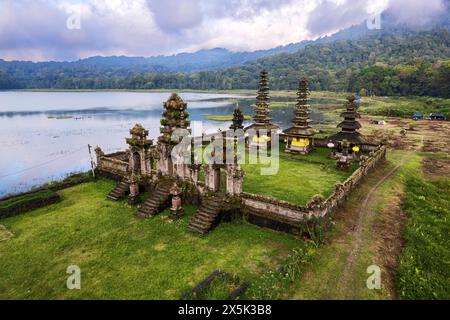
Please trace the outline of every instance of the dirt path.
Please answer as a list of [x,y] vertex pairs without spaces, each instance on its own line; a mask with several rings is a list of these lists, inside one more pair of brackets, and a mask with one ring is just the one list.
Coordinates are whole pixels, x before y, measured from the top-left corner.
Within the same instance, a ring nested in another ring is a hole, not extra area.
[[[345,203],[335,214],[333,218],[334,227],[328,232],[327,243],[317,249],[314,262],[305,271],[301,280],[293,285],[292,291],[286,296],[295,299],[390,299],[395,298],[394,273],[398,259],[398,254],[402,247],[401,230],[404,224],[403,213],[401,209],[401,199],[403,191],[403,185],[400,177],[397,173],[409,160],[410,153],[402,151],[397,152],[389,151],[388,156],[388,161],[373,172],[358,186]],[[370,290],[365,286],[368,275],[366,271],[367,267],[374,264],[379,265],[382,270],[382,290]]]
[[364,221],[368,218],[372,218],[375,210],[370,209],[368,205],[372,198],[374,194],[378,189],[384,183],[395,174],[404,163],[403,161],[397,165],[380,179],[370,190],[364,200],[362,204],[361,208],[359,212],[359,216],[355,228],[352,248],[346,260],[343,272],[338,283],[338,287],[349,287],[348,282],[352,279],[352,275],[356,273],[355,266],[356,262],[359,257],[363,238]]

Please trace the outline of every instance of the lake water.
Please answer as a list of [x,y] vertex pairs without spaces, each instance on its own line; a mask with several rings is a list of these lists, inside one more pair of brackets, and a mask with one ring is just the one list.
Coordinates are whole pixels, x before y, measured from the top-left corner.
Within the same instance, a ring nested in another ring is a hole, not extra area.
[[[159,135],[160,120],[164,102],[171,96],[168,92],[35,92],[8,91],[0,93],[0,197],[21,192],[50,181],[57,180],[71,173],[85,171],[90,168],[88,145],[99,146],[107,153],[126,149],[125,137],[129,137],[129,131],[136,123],[140,123],[149,131],[150,139],[156,139]],[[206,115],[231,115],[238,101],[244,114],[251,115],[254,98],[245,96],[209,93],[190,93],[180,92],[180,96],[187,102],[193,134],[210,133],[229,128],[230,122],[207,121]],[[288,126],[292,115],[292,108],[274,108],[273,113],[274,121],[284,128]],[[316,118],[321,116],[316,113]]]

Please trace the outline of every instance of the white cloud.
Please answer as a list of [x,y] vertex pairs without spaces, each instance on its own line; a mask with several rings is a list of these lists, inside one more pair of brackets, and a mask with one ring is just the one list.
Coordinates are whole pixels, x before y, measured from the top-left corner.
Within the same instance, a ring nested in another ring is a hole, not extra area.
[[[424,21],[442,11],[442,0],[427,0],[426,4],[421,0],[361,0],[355,1],[343,0],[144,0],[0,0],[0,59],[50,60],[76,59],[96,55],[121,55],[146,56],[196,50],[205,48],[224,47],[233,50],[252,50],[263,49],[308,39],[330,33],[362,21],[375,11],[390,7],[395,16],[401,21],[418,21],[413,17],[419,17],[420,21]],[[81,30],[70,30],[66,28],[66,21],[71,14],[77,11],[81,12]]]

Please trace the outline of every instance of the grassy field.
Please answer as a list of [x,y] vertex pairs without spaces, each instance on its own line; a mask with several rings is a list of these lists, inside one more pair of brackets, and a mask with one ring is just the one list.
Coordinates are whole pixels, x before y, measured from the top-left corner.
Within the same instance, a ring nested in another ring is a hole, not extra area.
[[[350,196],[347,201],[335,214],[333,218],[333,227],[326,232],[324,244],[318,247],[311,264],[307,266],[301,279],[293,284],[285,292],[284,298],[297,299],[396,299],[392,270],[397,267],[386,262],[397,258],[396,253],[388,250],[399,245],[397,236],[401,233],[400,228],[396,228],[401,219],[397,215],[400,210],[397,206],[402,191],[405,175],[409,175],[409,170],[417,170],[420,166],[421,158],[408,152],[399,152],[391,150],[388,154],[388,161],[370,174]],[[366,286],[366,280],[369,275],[366,271],[369,265],[379,265],[382,270],[381,282],[382,290],[369,290]],[[390,177],[372,193],[366,206],[362,205],[370,192],[377,183],[398,164],[404,163],[400,170]],[[380,242],[384,238],[390,239],[388,243]],[[394,214],[393,218],[388,216]],[[389,234],[388,238],[385,233]]]
[[[449,179],[438,174],[432,179],[423,172],[423,161],[430,157],[449,160],[448,156],[417,152],[394,150],[389,150],[388,161],[368,176],[333,217],[333,227],[325,233],[325,243],[319,246],[313,256],[311,262],[302,265],[302,277],[285,288],[283,298],[294,299],[449,299],[450,295],[449,253],[450,249],[449,234],[450,230],[449,217]],[[371,265],[381,266],[381,290],[370,290],[365,286],[368,275],[366,268]],[[378,187],[377,183],[384,177],[388,177]],[[397,166],[399,170],[393,171]]]
[[368,114],[379,116],[401,117],[410,118],[416,113],[421,113],[426,116],[432,113],[442,113],[448,116],[450,115],[450,99],[437,98],[431,97],[364,97],[361,111]]
[[[279,263],[299,244],[299,240],[285,234],[263,229],[240,221],[222,224],[209,235],[202,237],[187,232],[187,224],[196,207],[186,206],[186,217],[173,223],[164,218],[166,213],[151,219],[141,220],[134,217],[136,209],[130,207],[124,202],[113,202],[105,199],[105,195],[113,188],[114,183],[105,179],[79,185],[59,192],[62,198],[60,203],[12,218],[0,219],[0,224],[4,226],[0,243],[0,299],[125,299],[177,299],[215,269],[220,268],[244,281],[252,282],[259,274],[267,269],[276,269]],[[67,290],[66,285],[67,275],[66,270],[69,265],[78,265],[81,269],[81,290]],[[5,237],[11,233],[13,237]]]
[[[411,118],[413,114],[420,113],[427,115],[431,113],[442,113],[450,117],[450,99],[430,97],[406,96],[390,96],[386,97],[382,96],[368,96],[362,98],[361,108],[360,109],[361,113],[383,117],[396,117]],[[311,106],[325,113],[330,119],[337,120],[347,96],[352,93],[340,92],[316,91],[312,91],[310,95],[311,100],[310,102]],[[271,91],[271,97],[275,98],[271,103],[271,108],[286,107],[292,107],[295,105],[296,91]],[[235,90],[228,93],[243,94],[251,96],[254,92],[250,90]]]
[[[330,149],[322,148],[318,148],[307,156],[299,155],[295,155],[290,158],[288,154],[280,151],[279,164],[279,169],[277,174],[271,175],[261,175],[261,169],[269,166],[264,164],[246,164],[242,166],[245,174],[243,190],[246,192],[263,195],[301,205],[305,205],[314,195],[319,194],[325,197],[329,196],[333,191],[336,183],[342,182],[349,177],[356,168],[355,164],[350,171],[340,171],[336,169],[335,160],[329,158]],[[281,146],[282,151],[285,146]]]
[[[300,205],[305,205],[315,195],[321,195],[327,198],[334,190],[336,183],[345,181],[358,167],[358,163],[353,163],[348,171],[341,171],[336,169],[336,164],[335,160],[330,158],[330,150],[327,148],[317,148],[307,155],[291,154],[284,152],[285,148],[285,144],[280,142],[279,149],[279,158],[273,157],[262,152],[256,163],[251,163],[247,150],[244,161],[241,166],[245,173],[243,191],[246,192],[266,196]],[[210,154],[212,150],[211,145],[198,150],[198,158],[203,159],[203,163],[207,163],[206,156]],[[222,169],[221,176],[221,190],[225,191],[226,174]],[[200,172],[200,180],[204,181],[205,177],[205,173],[202,169]],[[273,174],[262,174],[270,168],[274,169]]]
[[400,297],[406,299],[450,299],[450,209],[450,179],[444,178],[437,181],[427,181],[416,176],[412,176],[407,179],[406,184],[405,202],[404,207],[409,219],[405,231],[406,246],[401,256],[397,278]]

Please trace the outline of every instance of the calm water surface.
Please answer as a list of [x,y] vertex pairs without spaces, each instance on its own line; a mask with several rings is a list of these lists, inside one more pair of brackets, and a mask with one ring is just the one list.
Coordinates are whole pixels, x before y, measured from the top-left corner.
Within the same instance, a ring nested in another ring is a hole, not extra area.
[[[85,171],[91,167],[87,144],[101,146],[106,153],[126,149],[125,137],[129,136],[129,129],[137,123],[141,123],[148,130],[151,139],[158,137],[163,102],[171,95],[167,92],[31,92],[8,91],[0,93],[0,197],[7,195],[25,191],[31,188],[53,180],[57,180],[71,173]],[[210,133],[229,128],[230,122],[207,121],[206,115],[231,115],[237,100],[245,114],[252,114],[251,105],[255,102],[252,97],[234,95],[207,93],[188,93],[180,92],[180,96],[187,102],[193,134]],[[292,108],[275,108],[273,111],[274,121],[284,128],[288,126],[292,115]],[[315,112],[314,117],[320,120],[321,115]]]

